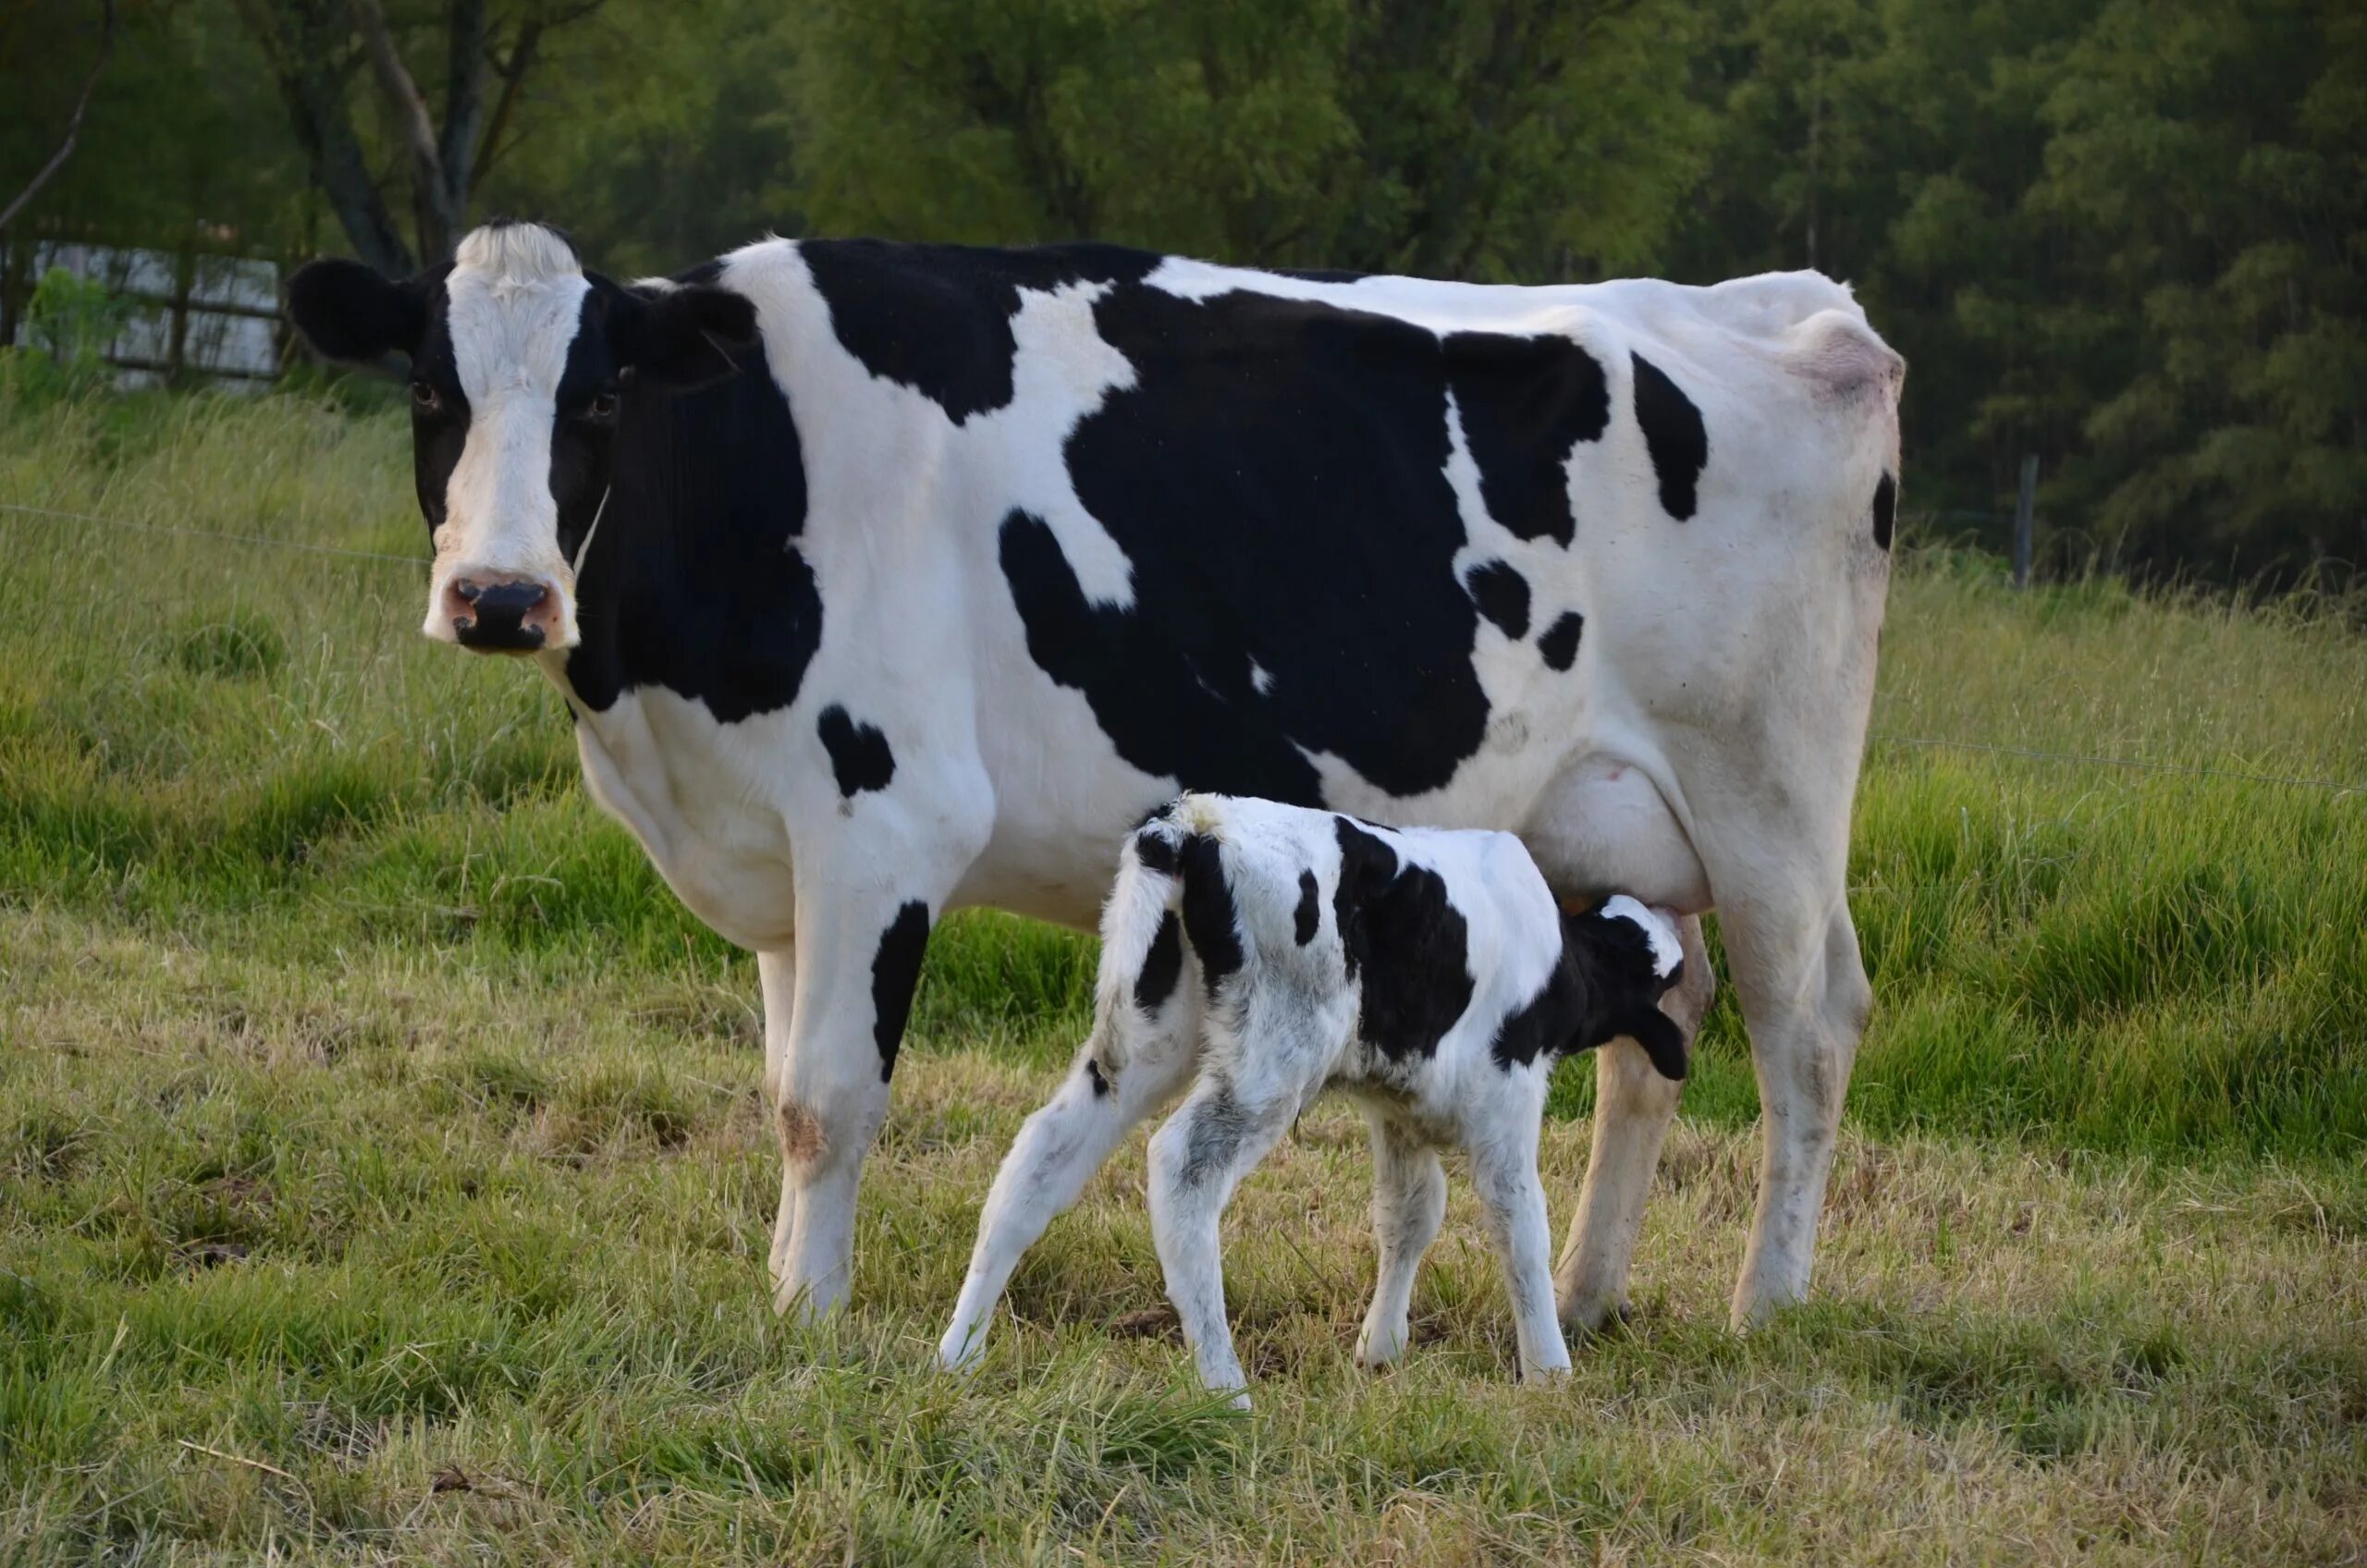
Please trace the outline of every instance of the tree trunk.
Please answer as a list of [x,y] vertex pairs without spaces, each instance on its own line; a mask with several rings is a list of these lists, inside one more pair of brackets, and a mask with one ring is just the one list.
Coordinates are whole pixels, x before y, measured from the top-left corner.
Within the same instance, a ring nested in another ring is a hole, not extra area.
[[348,108],[345,73],[337,63],[350,39],[343,0],[237,0],[239,17],[264,53],[289,114],[292,128],[309,155],[315,182],[328,201],[358,257],[380,272],[404,277],[416,270],[416,260],[371,177]]
[[58,149],[25,187],[5,208],[0,208],[0,229],[4,231],[66,163],[75,149],[87,106],[111,51],[117,17],[114,0],[104,0],[97,52],[74,106]]

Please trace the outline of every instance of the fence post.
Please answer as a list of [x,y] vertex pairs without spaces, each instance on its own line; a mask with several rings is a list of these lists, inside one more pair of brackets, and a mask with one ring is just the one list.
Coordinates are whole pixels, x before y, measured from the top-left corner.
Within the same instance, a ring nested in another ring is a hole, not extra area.
[[2032,549],[2035,496],[2039,459],[2035,453],[2024,454],[2020,467],[2017,499],[2015,516],[2012,552],[2013,585],[2017,590],[2028,587]]
[[15,344],[21,313],[20,296],[26,293],[20,273],[30,270],[30,254],[17,234],[0,234],[0,349]]
[[173,289],[170,309],[166,377],[167,385],[178,386],[185,381],[187,343],[190,300],[195,283],[196,259],[192,240],[184,235],[176,251]]

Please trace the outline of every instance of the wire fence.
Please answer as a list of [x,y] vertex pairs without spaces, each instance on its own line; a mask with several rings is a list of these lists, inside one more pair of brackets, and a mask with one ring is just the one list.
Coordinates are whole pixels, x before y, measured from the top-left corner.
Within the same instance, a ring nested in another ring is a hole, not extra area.
[[[2339,795],[2367,793],[2367,781],[2304,778],[2103,754],[2065,752],[1995,742],[1909,735],[1874,729],[1867,738],[1873,744],[2010,757],[2057,764],[2324,791]],[[149,522],[69,509],[0,501],[0,514],[55,521],[88,523],[130,531],[411,567],[426,566],[426,558],[288,539],[271,534],[236,533]]]

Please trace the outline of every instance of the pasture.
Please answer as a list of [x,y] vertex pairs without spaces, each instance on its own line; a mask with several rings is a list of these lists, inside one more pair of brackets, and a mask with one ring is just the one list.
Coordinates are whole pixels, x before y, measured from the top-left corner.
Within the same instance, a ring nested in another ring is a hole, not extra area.
[[[2013,594],[1991,561],[1908,547],[1894,584],[1852,883],[1878,1010],[1857,1070],[1811,1305],[1745,1341],[1723,1327],[1754,1183],[1756,1098],[1730,998],[1707,1028],[1637,1253],[1635,1320],[1576,1353],[1565,1385],[1514,1387],[1511,1319],[1457,1167],[1447,1228],[1416,1290],[1416,1354],[1377,1379],[1348,1362],[1371,1268],[1362,1125],[1343,1108],[1313,1113],[1245,1187],[1228,1221],[1229,1291],[1258,1408],[1236,1417],[1200,1397],[1164,1314],[1134,1141],[1022,1267],[996,1347],[973,1380],[927,1370],[996,1162],[1085,1025],[1090,944],[1000,915],[963,915],[937,937],[866,1198],[852,1312],[811,1332],[771,1318],[763,1261],[779,1171],[761,1104],[754,966],[696,925],[581,790],[562,705],[528,668],[426,644],[416,567],[0,511],[0,1558],[11,1561],[2359,1561],[2367,1525],[2367,794],[2325,786],[2367,781],[2367,646],[2354,605],[2229,606],[2086,582]],[[0,406],[0,504],[423,557],[400,418],[276,397]],[[1590,1069],[1564,1066],[1545,1145],[1558,1233],[1585,1164]]]

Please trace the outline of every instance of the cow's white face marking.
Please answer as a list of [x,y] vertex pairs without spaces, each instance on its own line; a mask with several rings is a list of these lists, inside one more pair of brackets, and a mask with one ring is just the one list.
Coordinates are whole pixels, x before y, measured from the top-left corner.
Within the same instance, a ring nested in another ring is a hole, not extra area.
[[455,642],[455,585],[469,582],[535,582],[545,586],[555,599],[555,631],[543,645],[558,650],[577,644],[572,571],[559,546],[558,506],[550,484],[558,391],[590,285],[573,253],[557,236],[533,225],[476,229],[463,241],[446,284],[448,330],[458,378],[470,408],[463,450],[447,483],[445,521],[435,533],[435,559],[424,631],[429,637]]
[[1600,913],[1606,918],[1623,918],[1630,921],[1643,930],[1651,947],[1657,978],[1665,979],[1674,972],[1683,957],[1681,940],[1670,923],[1662,916],[1627,894],[1618,894],[1606,900]]

